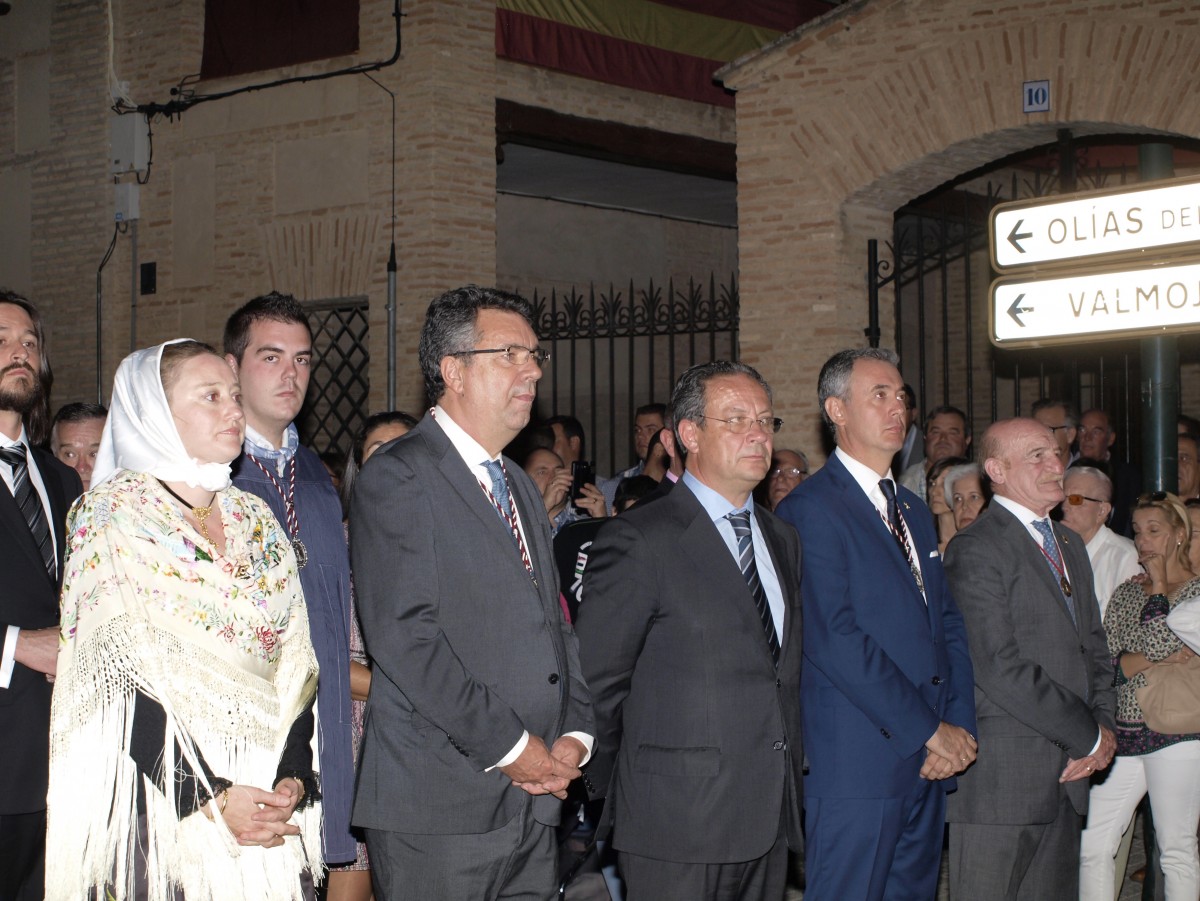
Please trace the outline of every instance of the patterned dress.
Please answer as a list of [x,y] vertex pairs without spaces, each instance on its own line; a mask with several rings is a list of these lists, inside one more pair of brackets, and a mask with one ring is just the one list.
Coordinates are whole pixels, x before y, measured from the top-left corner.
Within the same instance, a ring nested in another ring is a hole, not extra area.
[[1162,595],[1147,596],[1139,582],[1130,579],[1118,586],[1107,607],[1104,624],[1114,664],[1114,682],[1118,690],[1116,722],[1117,755],[1142,755],[1182,741],[1200,739],[1200,734],[1165,735],[1152,730],[1146,725],[1135,691],[1146,684],[1144,672],[1127,679],[1122,673],[1118,660],[1121,653],[1141,653],[1154,663],[1160,661],[1182,648],[1182,642],[1170,629],[1166,622],[1167,613],[1181,600],[1200,596],[1200,577],[1183,585],[1171,600]]
[[[187,522],[174,502],[153,476],[122,472],[80,498],[70,514],[62,600],[61,648],[52,711],[46,898],[52,901],[77,901],[97,890],[130,897],[132,872],[124,863],[146,848],[149,897],[171,897],[177,889],[191,901],[245,898],[299,901],[307,895],[300,872],[320,873],[320,803],[296,811],[293,820],[302,831],[275,848],[239,847],[222,821],[195,811],[199,786],[181,795],[140,769],[128,723],[150,701],[166,715],[160,755],[164,773],[207,771],[232,783],[268,788],[274,785],[292,726],[311,705],[318,675],[292,545],[265,503],[231,486],[218,496],[227,549],[221,554]],[[139,837],[139,814],[143,806],[146,832]]]

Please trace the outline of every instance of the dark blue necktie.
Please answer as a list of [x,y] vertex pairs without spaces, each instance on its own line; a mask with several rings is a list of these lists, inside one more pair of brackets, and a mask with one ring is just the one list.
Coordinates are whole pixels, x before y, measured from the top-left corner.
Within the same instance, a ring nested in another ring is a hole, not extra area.
[[780,653],[780,646],[768,601],[758,573],[754,553],[750,520],[750,510],[728,513],[727,518],[732,525],[738,544],[739,566],[753,597],[769,646],[774,662],[778,664]]

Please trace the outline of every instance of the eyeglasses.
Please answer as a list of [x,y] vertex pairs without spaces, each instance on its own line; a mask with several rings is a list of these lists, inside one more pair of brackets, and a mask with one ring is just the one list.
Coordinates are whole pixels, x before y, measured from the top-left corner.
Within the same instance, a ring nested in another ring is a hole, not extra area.
[[530,348],[514,344],[502,348],[486,349],[476,349],[454,352],[450,356],[466,356],[486,354],[502,354],[505,363],[517,366],[523,366],[532,358],[541,367],[550,359],[550,352],[540,348]]
[[756,418],[743,416],[737,416],[727,419],[722,419],[701,415],[699,418],[721,422],[727,424],[731,432],[738,434],[747,433],[755,424],[766,433],[778,433],[784,421],[777,417]]
[[1106,503],[1106,501],[1079,494],[1067,494],[1065,500],[1072,506],[1080,506],[1085,501],[1090,501],[1096,503]]
[[1056,425],[1046,426],[1053,434],[1059,430],[1064,430],[1068,429],[1073,428],[1072,426],[1063,424],[1065,425]]
[[1138,499],[1139,504],[1151,502],[1152,503],[1165,501],[1170,496],[1168,492],[1162,491],[1141,494]]
[[773,479],[785,476],[795,478],[803,477],[808,475],[808,471],[793,467],[780,468],[779,467],[769,470],[768,477]]

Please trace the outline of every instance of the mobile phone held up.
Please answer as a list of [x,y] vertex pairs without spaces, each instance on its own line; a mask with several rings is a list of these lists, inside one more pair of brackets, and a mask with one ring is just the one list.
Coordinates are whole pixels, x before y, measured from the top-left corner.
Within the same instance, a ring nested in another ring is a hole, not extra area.
[[583,493],[583,486],[590,484],[594,485],[596,481],[593,463],[586,461],[576,461],[571,464],[572,476],[571,494],[570,495],[572,504],[576,512],[587,513],[588,511],[580,507],[577,502]]

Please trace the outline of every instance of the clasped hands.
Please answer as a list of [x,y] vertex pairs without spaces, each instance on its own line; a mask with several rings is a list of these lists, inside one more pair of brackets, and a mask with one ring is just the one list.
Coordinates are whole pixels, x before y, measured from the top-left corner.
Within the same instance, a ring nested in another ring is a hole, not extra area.
[[588,751],[577,738],[566,736],[559,737],[549,750],[540,737],[531,734],[525,749],[516,760],[500,769],[518,787],[532,795],[551,794],[560,799],[565,799],[569,783],[581,775],[579,766]]
[[919,775],[926,780],[939,780],[948,778],[965,770],[976,759],[978,748],[976,740],[966,729],[942,721],[935,732],[925,744],[927,754]]
[[[283,845],[285,836],[300,834],[299,826],[289,822],[296,807],[303,798],[303,785],[298,779],[287,777],[277,783],[273,792],[246,785],[233,785],[227,791],[227,799],[221,816],[239,845],[271,848]],[[208,814],[211,819],[211,806],[218,803],[214,800],[209,802]]]
[[1095,751],[1088,756],[1078,759],[1069,759],[1068,764],[1060,776],[1059,783],[1065,783],[1087,778],[1095,773],[1108,767],[1112,761],[1116,748],[1115,733],[1104,726],[1100,726],[1100,741]]

